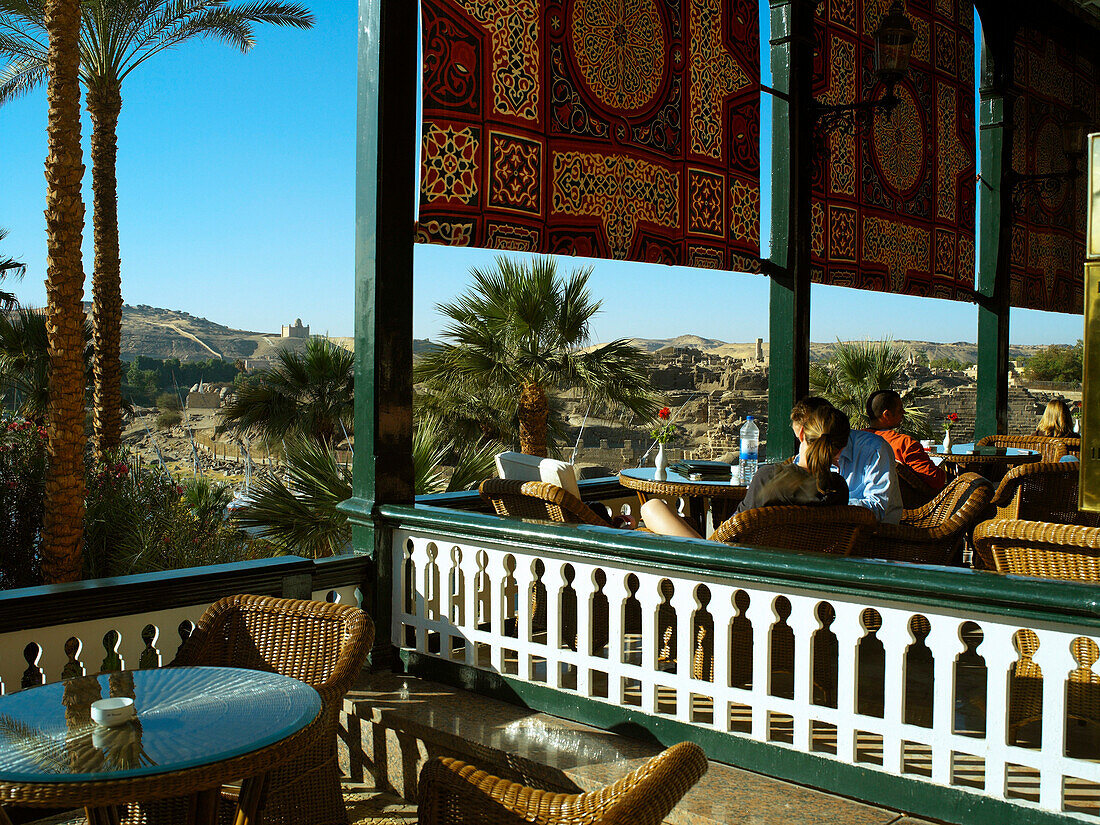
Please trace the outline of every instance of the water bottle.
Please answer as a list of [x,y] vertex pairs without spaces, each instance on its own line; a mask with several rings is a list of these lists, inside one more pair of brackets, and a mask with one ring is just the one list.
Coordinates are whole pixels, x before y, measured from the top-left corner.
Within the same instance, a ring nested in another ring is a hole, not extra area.
[[759,444],[759,428],[750,414],[740,431],[740,463],[741,484],[746,486],[750,484],[758,466]]

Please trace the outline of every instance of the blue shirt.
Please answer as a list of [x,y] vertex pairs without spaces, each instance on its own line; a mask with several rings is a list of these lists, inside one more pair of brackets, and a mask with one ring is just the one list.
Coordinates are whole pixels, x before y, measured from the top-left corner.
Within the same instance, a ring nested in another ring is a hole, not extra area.
[[880,522],[895,524],[900,522],[903,512],[901,493],[894,466],[894,455],[889,443],[876,434],[859,430],[851,430],[847,445],[837,458],[836,464],[849,489],[849,504],[869,508]]

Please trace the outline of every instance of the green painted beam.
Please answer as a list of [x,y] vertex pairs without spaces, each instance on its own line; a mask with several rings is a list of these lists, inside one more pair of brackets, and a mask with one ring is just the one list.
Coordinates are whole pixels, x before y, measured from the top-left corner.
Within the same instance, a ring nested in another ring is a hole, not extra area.
[[[959,825],[1065,825],[1079,819],[982,796],[956,787],[948,787],[899,776],[778,745],[767,744],[739,735],[682,722],[666,716],[648,715],[633,707],[622,707],[539,684],[404,650],[399,654],[408,674],[448,685],[627,736],[654,739],[666,746],[689,740],[702,746],[710,759],[755,772],[906,813]],[[744,822],[753,821],[748,811]]]
[[812,98],[813,28],[813,0],[770,0],[772,85],[779,94],[773,96],[771,249],[767,269],[770,276],[769,347],[769,383],[767,449],[769,457],[790,455],[797,450],[797,443],[787,423],[791,407],[808,392],[810,328],[810,198],[814,133],[810,106]]
[[355,280],[355,448],[353,468],[353,498],[344,504],[352,525],[354,550],[377,557],[376,592],[366,599],[377,626],[377,638],[389,645],[389,552],[375,553],[377,545],[388,546],[388,536],[374,529],[373,508],[379,503],[404,503],[413,501],[411,386],[415,171],[418,155],[416,128],[418,4],[399,0],[359,0],[356,172]]
[[979,260],[976,278],[978,309],[978,363],[975,438],[1007,432],[1008,406],[1010,259],[1012,216],[1011,192],[1008,175],[1011,170],[1013,96],[1006,93],[1012,78],[1013,41],[1011,25],[995,18],[986,28],[982,52],[982,78],[980,112],[981,181],[979,190],[981,222],[979,228]]

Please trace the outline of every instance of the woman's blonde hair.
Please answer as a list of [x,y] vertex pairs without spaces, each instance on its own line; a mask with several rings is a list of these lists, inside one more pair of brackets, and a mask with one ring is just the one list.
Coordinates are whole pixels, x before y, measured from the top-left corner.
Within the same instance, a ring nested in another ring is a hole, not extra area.
[[1035,432],[1036,435],[1054,437],[1069,437],[1074,435],[1072,414],[1068,405],[1064,399],[1056,398],[1049,401]]
[[824,493],[828,488],[828,479],[835,454],[848,444],[850,429],[850,423],[846,414],[830,405],[806,411],[800,416],[799,423],[803,431],[803,441],[807,447],[807,470],[816,477],[818,490]]

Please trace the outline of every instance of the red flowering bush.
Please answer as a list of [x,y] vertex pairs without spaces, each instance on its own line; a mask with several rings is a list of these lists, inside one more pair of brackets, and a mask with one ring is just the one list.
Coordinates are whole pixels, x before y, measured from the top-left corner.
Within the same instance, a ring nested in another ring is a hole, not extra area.
[[24,419],[5,420],[0,427],[0,545],[3,549],[0,559],[0,588],[13,588],[41,584],[40,557],[40,535],[42,522],[47,460],[46,430]]

